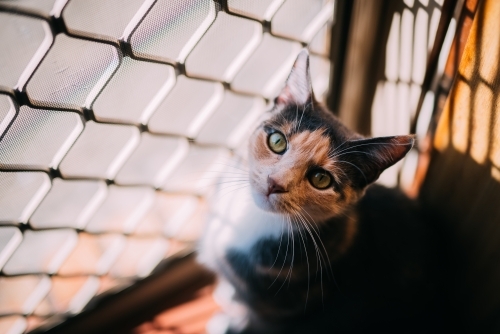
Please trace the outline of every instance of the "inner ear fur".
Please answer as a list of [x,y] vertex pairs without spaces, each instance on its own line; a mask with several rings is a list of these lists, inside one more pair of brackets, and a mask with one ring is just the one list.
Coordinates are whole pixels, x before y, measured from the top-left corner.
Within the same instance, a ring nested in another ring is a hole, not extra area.
[[302,105],[306,104],[314,100],[310,71],[309,60],[309,54],[307,49],[302,49],[302,51],[298,54],[284,87],[276,98],[275,103],[278,105],[292,105],[290,104]]
[[377,180],[382,172],[399,161],[407,154],[414,144],[416,138],[412,135],[403,135],[399,136],[380,137],[350,141],[334,153],[335,159],[343,171],[347,171],[350,179],[354,187],[359,188],[363,188]]

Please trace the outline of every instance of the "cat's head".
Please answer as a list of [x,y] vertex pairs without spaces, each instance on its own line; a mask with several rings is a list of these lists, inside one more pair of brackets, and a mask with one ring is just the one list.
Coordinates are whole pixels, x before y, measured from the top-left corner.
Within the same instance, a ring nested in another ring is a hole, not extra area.
[[275,101],[274,107],[267,113],[263,121],[251,136],[249,154],[250,182],[254,199],[259,207],[269,211],[287,214],[293,214],[300,212],[316,221],[340,215],[363,195],[364,189],[378,178],[381,172],[403,158],[413,145],[414,140],[412,136],[399,136],[365,139],[360,135],[346,128],[334,115],[315,100],[311,83],[308,52],[304,49],[298,56],[284,87]]

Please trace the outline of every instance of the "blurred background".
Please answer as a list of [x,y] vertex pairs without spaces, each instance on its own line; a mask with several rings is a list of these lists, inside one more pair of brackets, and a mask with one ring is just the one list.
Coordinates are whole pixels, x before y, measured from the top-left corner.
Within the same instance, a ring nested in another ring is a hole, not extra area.
[[310,50],[314,94],[351,128],[367,136],[377,136],[416,133],[418,143],[405,159],[385,172],[378,182],[393,187],[400,187],[442,218],[442,230],[450,237],[447,247],[455,256],[449,294],[455,300],[457,320],[466,326],[490,333],[497,332],[500,313],[500,205],[500,87],[500,2],[491,0],[0,0],[0,333],[206,333],[208,319],[219,309],[211,294],[214,277],[195,263],[193,253],[207,213],[206,197],[230,157],[245,154],[246,139],[260,114],[266,111],[284,83],[296,55],[304,46]]

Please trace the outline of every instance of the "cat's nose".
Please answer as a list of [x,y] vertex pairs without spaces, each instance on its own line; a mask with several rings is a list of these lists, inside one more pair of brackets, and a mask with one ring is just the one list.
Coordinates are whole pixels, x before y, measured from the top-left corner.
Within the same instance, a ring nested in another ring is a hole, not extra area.
[[274,193],[282,193],[286,192],[286,189],[281,185],[277,183],[274,179],[269,176],[268,176],[267,182],[268,180],[268,189],[267,196]]

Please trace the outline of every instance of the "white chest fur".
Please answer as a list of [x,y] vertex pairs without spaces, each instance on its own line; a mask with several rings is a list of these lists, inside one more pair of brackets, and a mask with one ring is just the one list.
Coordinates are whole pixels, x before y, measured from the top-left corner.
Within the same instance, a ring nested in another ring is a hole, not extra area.
[[207,224],[205,232],[200,243],[199,252],[199,261],[216,270],[218,261],[223,258],[229,249],[236,249],[244,253],[249,252],[254,244],[259,240],[265,237],[271,237],[280,238],[281,233],[287,233],[283,216],[262,210],[256,206],[251,194],[250,186],[249,185],[241,189],[229,193],[223,190],[217,193],[214,197],[211,215]]

